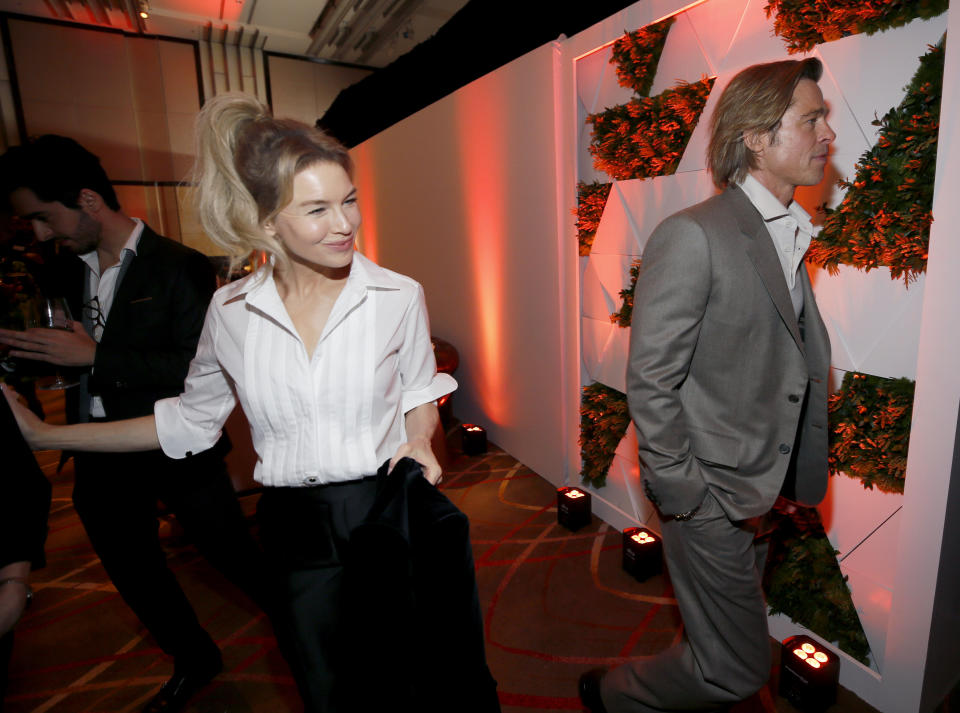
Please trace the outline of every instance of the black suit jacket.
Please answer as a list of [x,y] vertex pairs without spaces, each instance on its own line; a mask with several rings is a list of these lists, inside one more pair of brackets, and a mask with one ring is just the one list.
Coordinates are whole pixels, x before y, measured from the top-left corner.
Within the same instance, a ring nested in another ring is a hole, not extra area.
[[[107,419],[116,420],[152,414],[156,400],[180,394],[201,333],[208,304],[216,287],[215,271],[208,258],[197,251],[157,234],[145,225],[136,253],[121,279],[89,375],[89,392],[101,395]],[[69,256],[59,266],[65,293],[75,318],[80,319],[87,268],[77,256]],[[84,416],[78,388],[68,391],[68,418],[73,422]]]

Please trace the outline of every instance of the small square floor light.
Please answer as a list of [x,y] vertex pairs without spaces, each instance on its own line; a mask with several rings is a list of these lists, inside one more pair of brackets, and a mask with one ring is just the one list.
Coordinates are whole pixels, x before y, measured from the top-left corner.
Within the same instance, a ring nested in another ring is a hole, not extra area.
[[557,503],[558,523],[571,531],[575,531],[591,522],[591,493],[576,487],[562,487],[557,490]]
[[625,529],[622,534],[622,566],[625,571],[641,582],[662,571],[662,543],[659,537],[646,528],[635,527]]
[[465,423],[461,425],[462,445],[463,452],[467,455],[479,455],[487,452],[487,435],[485,429],[478,425]]
[[788,700],[800,710],[813,713],[824,711],[836,702],[839,674],[839,659],[835,653],[827,649],[807,635],[795,635],[784,640],[782,644],[779,689],[780,695]]

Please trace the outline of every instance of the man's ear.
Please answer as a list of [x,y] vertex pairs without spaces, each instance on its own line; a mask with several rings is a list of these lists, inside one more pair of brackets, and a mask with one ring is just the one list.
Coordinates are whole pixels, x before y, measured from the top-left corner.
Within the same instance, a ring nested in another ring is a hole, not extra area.
[[78,198],[80,209],[89,214],[96,214],[105,207],[105,203],[99,193],[90,189],[85,188],[80,191]]
[[769,134],[766,132],[752,131],[743,134],[743,141],[746,148],[752,152],[757,157],[762,156],[763,151],[768,144],[768,140]]

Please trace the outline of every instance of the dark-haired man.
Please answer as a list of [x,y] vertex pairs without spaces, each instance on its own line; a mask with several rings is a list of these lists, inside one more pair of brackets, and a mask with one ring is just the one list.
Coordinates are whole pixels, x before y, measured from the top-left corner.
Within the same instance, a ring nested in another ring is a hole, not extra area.
[[[150,414],[156,400],[179,394],[196,347],[216,279],[209,260],[198,252],[156,234],[141,221],[125,215],[98,158],[69,138],[49,135],[11,149],[0,158],[1,194],[16,214],[31,222],[40,241],[55,240],[67,258],[57,276],[74,313],[83,317],[72,330],[32,329],[22,332],[0,330],[0,340],[11,346],[11,355],[81,370],[81,388],[68,391],[68,417],[73,421],[111,421]],[[169,567],[158,539],[157,501],[165,502],[208,560],[258,601],[263,581],[259,554],[246,526],[223,463],[221,447],[180,460],[169,459],[160,450],[143,453],[75,453],[74,504],[92,544],[116,588],[165,652],[174,657],[174,675],[143,710],[152,713],[177,711],[222,669],[221,651],[202,626]]]
[[827,385],[831,347],[802,261],[813,231],[809,216],[793,200],[795,187],[821,182],[834,135],[818,83],[823,68],[816,58],[751,66],[735,76],[722,94],[712,119],[708,164],[721,194],[667,218],[649,237],[636,287],[627,380],[630,413],[637,429],[641,475],[646,495],[660,510],[665,557],[684,625],[682,642],[660,654],[610,671],[591,671],[581,677],[580,695],[593,712],[628,713],[721,709],[752,695],[767,682],[771,663],[765,604],[760,584],[763,557],[754,552],[755,522],[769,511],[779,494],[809,506],[821,501],[827,486]]

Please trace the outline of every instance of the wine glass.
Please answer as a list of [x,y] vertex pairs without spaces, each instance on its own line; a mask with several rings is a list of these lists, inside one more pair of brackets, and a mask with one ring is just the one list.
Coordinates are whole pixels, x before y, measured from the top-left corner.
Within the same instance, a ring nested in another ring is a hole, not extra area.
[[[57,329],[73,331],[73,318],[66,301],[60,297],[38,297],[34,300],[33,313],[27,320],[28,326]],[[52,381],[38,382],[37,387],[42,390],[54,390],[70,388],[79,384],[78,380],[68,380],[63,376],[58,367]]]

